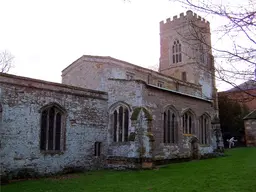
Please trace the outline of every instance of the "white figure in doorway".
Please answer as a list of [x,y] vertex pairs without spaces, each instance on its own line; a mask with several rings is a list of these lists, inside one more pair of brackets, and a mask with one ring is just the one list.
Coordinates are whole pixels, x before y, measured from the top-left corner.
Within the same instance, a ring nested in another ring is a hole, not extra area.
[[234,139],[234,137],[233,137],[229,139],[227,139],[227,141],[229,144],[229,148],[235,147],[234,146],[235,142],[236,142],[238,141]]

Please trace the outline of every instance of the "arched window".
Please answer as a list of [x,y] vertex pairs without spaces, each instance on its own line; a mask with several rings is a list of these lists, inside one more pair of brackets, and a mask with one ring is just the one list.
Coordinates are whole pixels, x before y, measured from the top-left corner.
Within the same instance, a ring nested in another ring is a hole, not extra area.
[[113,112],[113,138],[114,142],[124,142],[128,141],[128,137],[129,119],[129,111],[127,107],[122,105],[115,108],[115,110]]
[[190,110],[186,112],[185,112],[182,117],[182,121],[183,133],[186,134],[190,134],[194,133],[194,127],[195,121],[194,117],[195,118],[192,112]]
[[207,137],[210,124],[210,118],[206,115],[205,114],[201,116],[199,120],[199,140],[201,144],[207,144],[208,140],[207,142]]
[[176,40],[175,42],[174,40],[174,43],[172,47],[172,53],[173,63],[177,63],[182,61],[181,46],[180,42],[178,41],[180,40]]
[[65,122],[64,124],[65,117],[65,113],[58,105],[52,104],[42,108],[41,113],[41,126],[40,145],[40,149],[43,151],[60,151],[64,150],[64,128]]
[[177,143],[178,139],[178,127],[177,118],[178,118],[176,113],[170,108],[164,112],[163,125],[163,130],[164,132],[163,137],[164,143]]

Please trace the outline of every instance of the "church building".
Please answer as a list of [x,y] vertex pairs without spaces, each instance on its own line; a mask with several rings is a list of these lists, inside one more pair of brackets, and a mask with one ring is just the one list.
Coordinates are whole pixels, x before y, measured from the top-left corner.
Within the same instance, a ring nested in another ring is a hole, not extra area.
[[74,169],[83,169],[87,170],[109,168],[121,169],[130,168],[150,168],[157,164],[179,159],[195,159],[212,154],[223,147],[223,143],[218,118],[218,105],[214,74],[214,61],[211,48],[210,23],[191,11],[187,11],[186,14],[181,14],[165,21],[160,22],[160,59],[158,72],[110,57],[85,55],[76,60],[62,71],[62,83],[57,83],[0,73],[0,136],[1,176],[11,175],[14,177],[23,172],[31,174],[47,175]]

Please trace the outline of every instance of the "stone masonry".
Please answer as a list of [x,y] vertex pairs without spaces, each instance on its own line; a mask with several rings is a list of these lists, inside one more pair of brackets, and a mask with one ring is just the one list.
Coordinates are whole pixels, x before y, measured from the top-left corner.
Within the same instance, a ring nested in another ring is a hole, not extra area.
[[248,147],[255,146],[256,146],[256,110],[254,110],[245,117],[244,118],[245,134],[246,144]]
[[62,71],[62,83],[81,87],[103,91],[107,91],[108,83],[108,79],[127,79],[127,75],[133,75],[134,79],[141,80],[149,84],[157,86],[158,82],[163,82],[163,88],[185,93],[190,95],[194,95],[200,97],[202,96],[202,89],[200,85],[195,84],[183,81],[145,68],[123,61],[110,57],[84,55],[67,67]]
[[[104,167],[103,159],[107,156],[107,101],[108,97],[106,93],[54,83],[10,75],[4,74],[0,74],[0,103],[2,108],[1,117],[1,127],[0,131],[1,141],[0,145],[1,175],[3,176],[11,173],[14,176],[24,169],[32,170],[41,175],[63,171],[65,169],[74,168],[93,169],[93,167]],[[65,150],[59,153],[44,153],[39,149],[40,131],[40,109],[50,103],[57,103],[65,109],[67,113],[65,132]],[[102,142],[102,154],[100,158],[94,156],[94,142]]]
[[[189,58],[190,50],[175,30],[182,31],[183,27],[188,32],[186,24],[189,19],[195,20],[209,29],[210,24],[188,10],[187,15],[182,14],[177,18],[160,23],[161,54],[159,72],[154,71],[123,61],[110,57],[84,55],[67,67],[62,72],[62,84],[49,82],[0,73],[0,154],[1,176],[16,177],[22,173],[26,172],[25,176],[53,174],[67,170],[80,169],[86,170],[90,169],[111,168],[119,169],[130,168],[151,168],[159,162],[167,162],[177,159],[197,159],[212,154],[217,150],[224,148],[219,124],[216,92],[212,60],[207,60],[211,55],[211,49],[204,55],[209,64],[196,61],[197,56]],[[210,44],[210,34],[206,40]],[[196,69],[193,66],[202,66]]]
[[[198,121],[199,117],[205,113],[209,115],[213,120],[215,112],[212,106],[212,102],[201,98],[189,96],[185,94],[179,93],[150,85],[140,80],[135,81],[131,80],[110,80],[108,87],[109,89],[109,103],[112,104],[118,100],[122,100],[126,102],[126,104],[130,106],[132,115],[137,107],[144,106],[152,117],[152,126],[150,130],[154,139],[152,151],[154,159],[165,159],[186,158],[190,158],[191,154],[191,144],[189,141],[193,136],[198,138],[199,132],[199,128]],[[163,143],[163,114],[165,109],[170,106],[172,106],[177,110],[179,118],[178,121],[178,142],[175,144],[167,144]],[[109,156],[135,157],[137,156],[130,152],[134,142],[113,143],[111,134],[109,134]],[[196,129],[194,134],[189,134],[187,135],[182,133],[182,122],[181,115],[188,109],[195,111],[196,121]],[[212,153],[217,148],[215,136],[212,129],[208,129],[208,145],[199,145],[200,154],[202,155]],[[129,131],[130,132],[136,132],[136,128],[131,125]],[[109,123],[109,130],[112,129],[110,121]],[[127,94],[126,90],[130,90]],[[114,153],[112,151],[115,146]]]
[[[186,14],[182,13],[178,16],[174,16],[172,20],[169,18],[165,21],[160,22],[160,32],[161,54],[160,59],[159,72],[174,77],[178,79],[182,79],[182,72],[186,73],[186,80],[191,83],[198,84],[202,86],[202,93],[204,97],[212,98],[214,90],[215,85],[215,81],[213,77],[214,71],[214,62],[212,54],[211,45],[210,23],[196,14],[189,10]],[[175,41],[179,41],[181,48],[182,57],[180,62],[174,64],[172,56],[173,52],[172,48]]]

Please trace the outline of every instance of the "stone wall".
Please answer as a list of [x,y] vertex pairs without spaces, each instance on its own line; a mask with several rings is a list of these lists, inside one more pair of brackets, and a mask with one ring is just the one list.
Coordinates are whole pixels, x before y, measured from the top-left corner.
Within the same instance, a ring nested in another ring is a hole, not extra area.
[[255,146],[256,148],[256,119],[246,119],[244,120],[245,132],[246,144],[248,147],[253,146]]
[[[15,176],[26,169],[41,175],[59,172],[68,169],[77,169],[75,168],[90,169],[99,168],[104,166],[104,160],[107,154],[108,147],[107,138],[107,124],[108,120],[107,101],[108,98],[107,93],[69,86],[5,74],[0,74],[0,103],[2,108],[1,119],[1,127],[0,131],[1,141],[0,145],[1,175],[8,175]],[[59,153],[43,153],[40,149],[40,120],[41,118],[40,109],[50,103],[55,103],[60,106],[65,110],[67,115],[65,120],[65,145],[64,150]],[[101,157],[94,156],[94,142],[102,142]]]
[[159,82],[163,82],[163,88],[164,88],[201,97],[202,95],[202,90],[200,85],[198,85],[182,81],[162,74],[139,66],[134,65],[130,63],[109,57],[91,56],[83,56],[62,71],[62,83],[77,86],[86,88],[99,90],[108,92],[107,88],[109,83],[108,80],[111,79],[127,79],[127,74],[133,75],[133,79],[137,80],[141,80],[149,84],[157,86]]
[[[152,157],[158,160],[163,159],[190,158],[191,154],[191,141],[194,137],[198,138],[199,117],[204,114],[208,114],[211,120],[214,116],[215,112],[213,108],[212,102],[197,97],[193,97],[173,91],[169,91],[165,89],[149,85],[142,81],[136,80],[135,81],[129,80],[123,80],[111,79],[108,84],[109,96],[109,112],[113,106],[124,103],[130,107],[130,120],[137,107],[144,107],[152,117],[152,125],[150,130],[154,141],[152,144]],[[163,113],[167,106],[174,106],[178,112],[179,116],[178,129],[179,127],[178,143],[172,144],[163,144]],[[111,132],[112,128],[111,121],[109,123],[109,156],[136,158],[138,157],[137,151],[140,146],[139,144],[133,141],[117,143],[113,142],[113,137]],[[181,114],[188,109],[192,110],[196,116],[195,120],[196,124],[195,128],[196,132],[192,135],[183,134],[181,126]],[[205,154],[212,153],[216,146],[214,136],[210,125],[207,135],[207,145],[199,145],[198,147],[199,153],[203,155]],[[138,126],[130,122],[129,129],[129,133],[136,132]]]
[[[135,127],[132,123],[130,119],[134,110],[137,106],[142,106],[142,86],[140,82],[140,81],[123,80],[111,79],[108,84],[106,88],[109,90],[109,98],[108,102],[109,110],[109,120],[111,115],[112,110],[113,110],[120,105],[125,105],[128,107],[129,111],[129,133],[135,132]],[[135,141],[121,142],[113,142],[113,125],[110,119],[108,127],[108,140],[109,144],[108,153],[109,156],[113,156],[133,158],[138,158],[137,152],[138,146],[139,148],[138,143],[133,142]]]
[[[191,144],[190,139],[193,137],[199,138],[199,117],[204,114],[208,114],[212,120],[215,113],[211,102],[198,98],[188,96],[154,87],[145,84],[143,91],[143,106],[147,108],[152,114],[153,119],[152,132],[154,136],[155,140],[154,145],[154,154],[155,158],[165,158],[169,159],[176,158],[185,158],[191,156]],[[163,116],[164,110],[169,106],[175,108],[178,114],[178,144],[163,144]],[[184,134],[181,126],[182,120],[181,114],[188,109],[192,110],[195,114],[195,133],[191,135],[189,134]],[[210,126],[207,135],[207,145],[199,145],[200,148],[205,148],[205,150],[201,149],[202,153],[212,153],[214,149],[213,150],[212,143],[212,131]]]
[[[120,169],[125,168],[153,168],[153,158],[152,154],[153,150],[153,145],[154,140],[152,136],[151,130],[152,126],[152,118],[147,109],[141,107],[133,108],[130,119],[131,119],[131,126],[132,130],[129,131],[129,140],[126,142],[113,142],[113,139],[110,133],[109,145],[108,168],[116,168]],[[109,128],[111,129],[111,125]]]
[[[207,145],[201,145],[197,142],[198,134],[198,117],[207,112],[212,119],[214,111],[210,101],[150,85],[140,80],[109,79],[106,88],[109,93],[70,86],[10,75],[0,74],[0,96],[1,100],[0,105],[1,128],[0,132],[1,138],[1,175],[11,174],[14,175],[25,169],[31,170],[42,175],[59,172],[68,169],[82,168],[83,169],[91,169],[107,167],[112,168],[128,168],[152,167],[152,161],[168,159],[190,158],[192,154],[191,147],[194,140],[198,146],[198,154],[201,155],[212,153],[214,149],[212,131],[210,126],[208,132],[208,141]],[[54,102],[66,111],[67,115],[65,122],[65,150],[58,153],[51,154],[40,151],[40,124],[41,116],[40,109],[45,106]],[[126,106],[129,110],[129,140],[125,142],[113,142],[113,128],[111,120],[111,112],[119,105]],[[179,128],[178,142],[174,144],[163,144],[163,113],[167,106],[174,106],[179,115],[178,130]],[[196,130],[194,134],[183,134],[181,127],[181,114],[188,109],[192,110],[196,116]],[[102,142],[101,157],[94,156],[94,146],[95,142]]]

